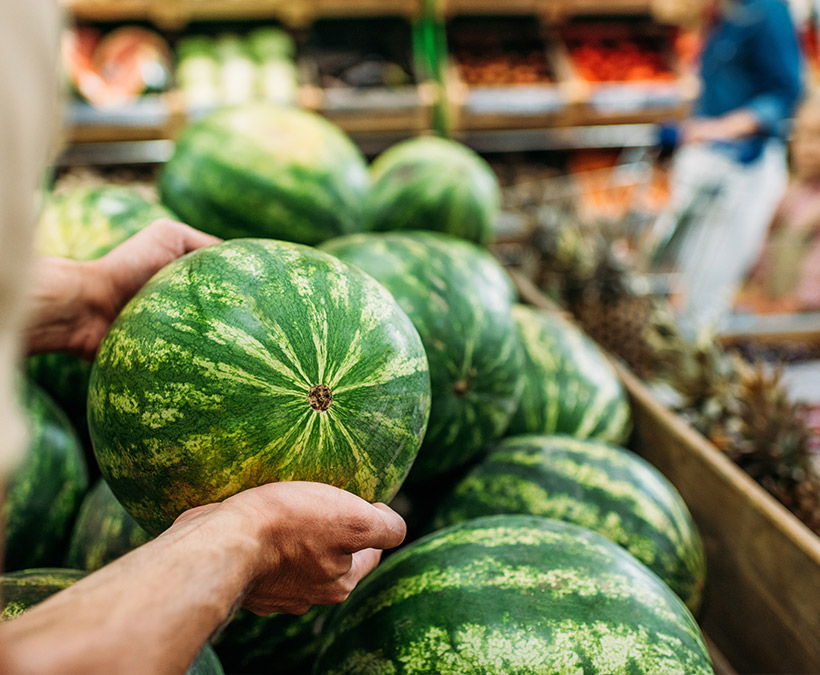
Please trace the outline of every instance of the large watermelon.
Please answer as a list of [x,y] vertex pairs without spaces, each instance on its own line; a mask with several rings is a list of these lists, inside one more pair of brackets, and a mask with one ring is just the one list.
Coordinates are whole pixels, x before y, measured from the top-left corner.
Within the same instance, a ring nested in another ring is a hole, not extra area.
[[5,570],[18,570],[29,567],[56,565],[61,562],[75,516],[88,486],[87,467],[79,440],[67,417],[51,398],[34,383],[28,382],[22,388],[22,407],[28,424],[30,439],[28,452],[21,466],[16,469],[9,482],[2,506],[3,519],[5,523]]
[[332,607],[315,605],[304,615],[273,614],[265,617],[256,615],[246,610],[240,610],[215,641],[215,648],[224,667],[232,674],[266,675],[309,675],[320,646],[323,626]]
[[486,242],[491,240],[500,210],[500,190],[497,178],[488,164],[474,151],[454,141],[436,137],[421,137],[402,142],[390,148],[376,159],[371,168],[373,186],[367,201],[367,222],[370,229],[378,231],[405,230],[434,230],[478,242]]
[[[157,219],[175,217],[168,209],[154,202],[141,191],[131,187],[115,185],[83,186],[47,196],[37,227],[35,247],[38,255],[61,257],[84,261],[98,259]],[[83,436],[85,426],[85,403],[91,367],[89,363],[68,354],[52,353],[31,357],[28,361],[29,374],[58,401]]]
[[118,558],[150,540],[151,536],[132,518],[117,500],[104,480],[100,478],[84,499],[74,526],[65,560],[66,567],[93,571]]
[[[18,571],[0,576],[0,597],[2,597],[2,612],[0,612],[0,621],[4,621],[18,616],[37,604],[45,600],[52,595],[70,586],[84,577],[86,573],[80,570],[57,568],[42,568]],[[210,646],[205,645],[200,651],[185,675],[225,675],[218,658]]]
[[314,245],[334,236],[360,231],[364,228],[364,205],[369,187],[367,165],[361,153],[342,131],[318,115],[293,108],[278,108],[264,103],[219,110],[186,128],[178,140],[175,152],[162,171],[159,185],[163,201],[191,225],[221,237],[268,237]]
[[187,508],[223,499],[246,488],[277,480],[309,480],[335,484],[371,501],[391,499],[408,473],[426,429],[430,403],[429,372],[423,346],[413,325],[386,290],[362,272],[312,248],[269,240],[235,240],[202,249],[162,269],[125,307],[101,345],[92,373],[89,395],[89,428],[101,471],[120,502],[148,532],[157,534]]
[[693,613],[699,608],[706,574],[703,544],[686,506],[672,484],[647,462],[628,450],[598,441],[577,439],[564,436],[521,436],[505,440],[462,480],[440,506],[433,526],[438,528],[482,516],[500,514],[519,514],[538,515],[566,521],[595,531],[622,546],[664,580],[684,601]]
[[550,675],[559,673],[699,675],[713,672],[699,627],[681,600],[653,573],[618,546],[591,531],[566,523],[539,517],[507,515],[479,519],[439,531],[394,554],[362,582],[331,617],[314,672],[324,675],[348,675],[503,673]]
[[517,304],[513,309],[513,316],[525,354],[524,387],[519,406],[509,427],[508,435],[531,434],[565,434],[617,443],[624,443],[629,435],[631,424],[628,398],[612,365],[596,343],[562,316]]
[[323,249],[364,270],[386,286],[417,327],[429,359],[433,398],[429,429],[412,474],[412,482],[419,482],[464,464],[505,432],[520,397],[522,356],[511,315],[513,292],[505,272],[490,254],[474,244],[436,233],[416,232],[355,235],[327,242]]

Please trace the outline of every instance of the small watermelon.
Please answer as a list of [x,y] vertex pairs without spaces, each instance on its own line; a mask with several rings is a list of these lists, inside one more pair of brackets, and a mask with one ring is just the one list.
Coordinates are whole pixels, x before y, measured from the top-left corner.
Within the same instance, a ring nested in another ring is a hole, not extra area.
[[497,178],[488,164],[476,153],[458,142],[436,137],[420,137],[402,142],[390,148],[376,159],[371,168],[373,184],[367,202],[367,229],[378,231],[407,230],[434,230],[484,244],[492,238],[500,209],[500,190]]
[[13,571],[31,567],[55,565],[61,562],[74,520],[88,485],[87,469],[82,448],[75,432],[65,414],[45,392],[31,381],[22,386],[22,406],[29,429],[29,450],[23,462],[12,475],[2,505],[3,518],[5,522],[5,560],[4,569]]
[[673,485],[647,462],[628,450],[598,441],[560,436],[522,436],[506,439],[463,479],[440,505],[434,524],[436,529],[482,516],[501,514],[537,515],[566,521],[595,531],[622,546],[666,582],[695,613],[699,608],[706,575],[704,547],[688,509]]
[[429,428],[411,476],[413,482],[426,482],[430,477],[442,474],[468,462],[504,433],[517,406],[523,382],[521,375],[522,356],[511,314],[513,291],[505,271],[489,253],[472,243],[436,233],[415,232],[353,235],[327,242],[323,249],[370,274],[390,291],[418,329],[429,359],[433,398]]
[[315,114],[294,108],[281,108],[262,103],[222,109],[188,126],[178,140],[175,152],[162,171],[159,185],[163,201],[190,225],[223,238],[244,237],[269,237],[313,245],[332,237],[364,229],[364,203],[370,186],[365,158],[347,136],[331,123]]
[[561,315],[517,304],[513,309],[513,316],[525,354],[523,374],[524,387],[519,406],[508,429],[508,435],[533,434],[566,434],[582,438],[593,438],[618,444],[624,443],[629,435],[631,427],[630,407],[626,393],[612,365],[597,344]]
[[[35,249],[38,255],[60,257],[83,261],[93,260],[101,257],[157,219],[176,217],[169,210],[153,201],[139,189],[120,185],[77,187],[46,196],[36,231]],[[85,435],[86,415],[85,403],[91,367],[89,363],[68,354],[52,353],[29,357],[27,365],[29,375],[54,397],[68,415],[81,437]]]
[[[57,568],[38,568],[3,574],[0,578],[0,597],[2,597],[2,611],[0,615],[0,621],[8,620],[20,615],[32,607],[83,578],[87,574],[80,570]],[[209,645],[205,645],[199,653],[185,675],[224,675],[224,671],[214,651]]]
[[100,470],[119,501],[149,533],[158,534],[184,510],[205,503],[219,501],[246,488],[280,480],[305,480],[329,483],[372,501],[389,501],[399,489],[414,460],[426,428],[430,403],[429,372],[423,346],[413,325],[388,292],[367,275],[329,255],[304,246],[268,240],[233,240],[195,251],[163,269],[126,306],[103,341],[92,372],[89,396],[89,428]]
[[320,645],[323,626],[332,607],[316,605],[303,615],[274,614],[263,618],[246,610],[240,610],[217,638],[215,648],[223,665],[229,673],[255,675],[262,673],[270,675],[309,675]]
[[150,540],[151,536],[143,530],[119,503],[104,480],[100,478],[83,500],[72,534],[65,561],[67,567],[92,571],[97,569],[118,558]]
[[314,672],[327,675],[388,673],[458,675],[465,673],[507,673],[545,675],[556,673],[702,675],[713,673],[705,643],[697,623],[681,600],[653,573],[618,546],[594,532],[570,524],[541,517],[506,515],[478,519],[433,533],[391,556],[362,582],[330,618]]

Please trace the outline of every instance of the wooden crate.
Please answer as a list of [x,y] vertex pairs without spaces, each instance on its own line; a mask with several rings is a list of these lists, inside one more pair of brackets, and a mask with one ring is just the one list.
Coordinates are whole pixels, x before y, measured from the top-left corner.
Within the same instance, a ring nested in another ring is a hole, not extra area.
[[[700,622],[714,646],[738,673],[820,673],[820,539],[699,433],[661,404],[630,371],[615,363],[631,399],[635,426],[634,449],[658,468],[675,485],[687,503],[702,534],[707,552],[709,576],[706,598]],[[547,309],[554,308],[533,285],[523,278],[515,277],[523,301]],[[723,662],[720,656],[715,659],[716,669]]]

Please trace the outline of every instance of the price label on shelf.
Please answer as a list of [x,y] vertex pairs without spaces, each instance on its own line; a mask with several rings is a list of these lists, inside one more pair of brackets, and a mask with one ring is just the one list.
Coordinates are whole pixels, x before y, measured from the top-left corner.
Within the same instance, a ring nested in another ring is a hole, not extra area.
[[541,115],[558,113],[566,107],[567,101],[563,93],[556,87],[549,85],[514,86],[510,87],[486,87],[474,88],[470,90],[465,103],[466,110],[472,114],[502,114],[522,116]]

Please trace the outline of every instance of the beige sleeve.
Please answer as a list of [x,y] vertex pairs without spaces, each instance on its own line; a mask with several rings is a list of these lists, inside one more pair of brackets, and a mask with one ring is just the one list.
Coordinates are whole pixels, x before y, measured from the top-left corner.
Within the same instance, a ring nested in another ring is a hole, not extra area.
[[60,17],[56,0],[0,0],[0,133],[0,430],[0,476],[4,476],[19,459],[25,447],[25,430],[14,398],[14,375],[21,351],[21,329],[31,256],[31,242],[36,213],[36,193],[49,160],[59,112],[58,108],[60,83],[58,73]]

